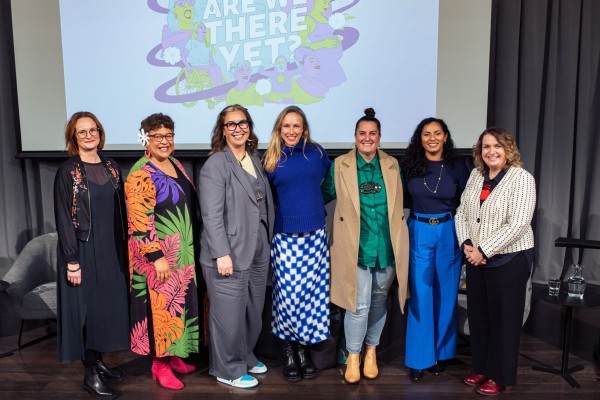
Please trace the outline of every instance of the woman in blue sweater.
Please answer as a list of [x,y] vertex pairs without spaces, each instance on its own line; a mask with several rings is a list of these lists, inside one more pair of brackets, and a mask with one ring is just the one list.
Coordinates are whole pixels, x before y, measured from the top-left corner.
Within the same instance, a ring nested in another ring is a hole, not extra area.
[[305,346],[319,343],[329,337],[329,252],[325,227],[325,210],[320,185],[331,163],[324,149],[310,139],[310,129],[304,112],[296,106],[289,106],[280,113],[275,123],[268,148],[264,158],[264,164],[272,189],[275,207],[274,235],[271,250],[271,260],[273,271],[273,307],[272,330],[274,335],[284,340],[283,357],[283,373],[286,380],[293,382],[316,377],[317,371],[310,359]]

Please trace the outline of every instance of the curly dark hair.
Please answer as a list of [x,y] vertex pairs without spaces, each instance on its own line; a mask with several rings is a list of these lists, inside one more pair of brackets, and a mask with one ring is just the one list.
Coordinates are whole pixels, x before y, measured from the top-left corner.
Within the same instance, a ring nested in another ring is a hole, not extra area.
[[156,113],[151,115],[144,119],[141,123],[141,128],[147,133],[158,130],[162,127],[169,129],[174,132],[174,127],[175,123],[170,116],[160,113]]
[[415,177],[426,177],[430,172],[425,154],[425,150],[422,144],[421,135],[423,128],[427,125],[435,122],[439,124],[447,135],[447,139],[443,146],[443,151],[442,155],[445,165],[453,166],[456,157],[455,146],[448,127],[446,123],[441,119],[430,117],[422,120],[417,126],[411,138],[405,154],[401,161],[401,166],[404,176],[407,181]]

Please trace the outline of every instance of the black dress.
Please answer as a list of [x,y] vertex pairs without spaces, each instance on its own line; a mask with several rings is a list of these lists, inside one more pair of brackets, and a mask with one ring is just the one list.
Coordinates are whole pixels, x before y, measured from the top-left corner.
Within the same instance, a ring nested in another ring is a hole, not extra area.
[[81,286],[71,286],[66,278],[66,262],[58,250],[58,356],[61,361],[66,362],[82,359],[85,349],[107,352],[129,349],[128,275],[124,257],[125,245],[121,225],[122,213],[118,191],[109,179],[102,163],[93,164],[83,163],[86,173],[90,199],[91,221],[90,235],[87,241],[78,240],[79,254],[79,261],[82,273]]

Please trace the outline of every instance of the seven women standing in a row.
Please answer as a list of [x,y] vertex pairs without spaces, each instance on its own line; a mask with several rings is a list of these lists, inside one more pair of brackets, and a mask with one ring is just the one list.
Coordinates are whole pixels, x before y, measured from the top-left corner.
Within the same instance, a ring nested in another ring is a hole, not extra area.
[[[347,309],[344,328],[349,356],[345,379],[351,383],[360,380],[360,353],[365,340],[364,376],[374,379],[378,373],[375,351],[385,320],[387,294],[395,275],[398,279],[400,306],[407,299],[407,278],[410,289],[406,360],[412,379],[419,380],[428,366],[435,375],[441,371],[440,361],[456,356],[456,294],[461,261],[460,243],[468,262],[467,279],[474,293],[469,298],[469,313],[472,326],[475,373],[464,380],[483,394],[497,394],[505,384],[514,384],[517,364],[513,348],[499,363],[488,352],[498,340],[510,340],[518,351],[519,316],[509,330],[487,339],[483,332],[494,324],[481,320],[486,297],[486,275],[474,271],[504,271],[495,267],[518,262],[524,271],[518,278],[506,276],[521,291],[530,269],[532,239],[530,223],[535,200],[535,185],[525,179],[520,196],[522,212],[513,207],[489,224],[485,239],[472,235],[473,215],[483,216],[465,195],[457,218],[458,242],[452,220],[468,174],[463,164],[455,162],[452,139],[444,121],[433,118],[423,120],[416,129],[403,163],[410,208],[410,273],[405,265],[409,254],[398,163],[378,149],[381,128],[372,108],[355,124],[355,149],[331,164],[323,148],[311,140],[308,122],[301,108],[289,106],[277,118],[262,166],[256,152],[258,142],[250,115],[244,107],[233,104],[220,113],[212,134],[211,155],[200,172],[201,217],[197,194],[182,165],[174,157],[174,122],[166,115],[154,114],[142,121],[140,136],[147,154],[134,165],[125,185],[129,223],[131,349],[138,354],[153,355],[152,376],[168,389],[184,388],[173,372],[187,373],[196,370],[181,359],[198,350],[202,316],[199,311],[196,267],[200,262],[211,302],[209,318],[210,344],[209,372],[220,382],[246,389],[259,384],[250,374],[266,374],[267,369],[252,353],[261,328],[261,318],[270,259],[273,270],[273,333],[284,340],[283,375],[289,381],[314,378],[318,372],[308,356],[307,346],[325,340],[329,334],[329,260],[323,199],[338,199],[334,219],[332,255],[332,302]],[[99,352],[119,349],[124,336],[117,333],[96,340],[104,326],[127,323],[127,316],[105,324],[101,310],[90,297],[103,284],[97,264],[115,265],[111,279],[127,284],[119,259],[119,246],[108,248],[97,238],[123,227],[122,182],[117,165],[97,155],[105,137],[99,122],[91,113],[76,113],[67,126],[66,139],[73,157],[60,169],[54,186],[61,263],[66,269],[59,280],[59,355],[65,360],[82,357],[86,370],[83,388],[98,395],[116,396],[104,379],[121,379],[122,371],[105,366]],[[505,175],[519,172],[518,152],[506,131],[487,130],[473,149],[485,177],[478,206],[485,208],[487,196]],[[198,240],[200,220],[204,222],[200,261]],[[513,310],[516,316],[522,309],[521,299]],[[113,195],[103,189],[110,181]],[[68,342],[81,343],[69,351]]]

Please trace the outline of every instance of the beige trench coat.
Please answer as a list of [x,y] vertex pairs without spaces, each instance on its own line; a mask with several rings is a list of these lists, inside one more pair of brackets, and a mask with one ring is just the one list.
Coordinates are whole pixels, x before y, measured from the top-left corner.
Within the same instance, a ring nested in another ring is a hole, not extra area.
[[[334,214],[331,249],[331,302],[351,312],[356,312],[357,272],[360,232],[360,205],[357,168],[356,150],[354,148],[348,153],[335,159],[335,185],[337,200]],[[390,233],[395,261],[396,276],[399,284],[398,299],[402,313],[408,294],[408,287],[407,283],[408,273],[409,241],[408,231],[403,210],[403,190],[401,182],[399,165],[395,158],[389,156],[384,152],[378,149],[378,155],[386,190]]]

